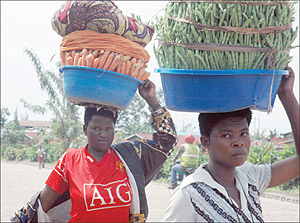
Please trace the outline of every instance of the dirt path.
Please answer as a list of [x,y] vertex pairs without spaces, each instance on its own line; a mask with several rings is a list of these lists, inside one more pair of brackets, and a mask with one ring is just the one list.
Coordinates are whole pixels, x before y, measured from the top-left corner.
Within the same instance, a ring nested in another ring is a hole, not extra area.
[[[46,169],[38,169],[38,163],[29,163],[9,162],[1,161],[1,222],[8,222],[10,218],[16,210],[22,207],[27,202],[29,198],[44,187],[44,183],[52,169],[46,165]],[[299,204],[295,204],[276,200],[273,199],[261,198],[264,216],[264,220],[267,222],[299,222]],[[149,213],[148,222],[157,222],[162,219],[171,195],[165,184],[156,183],[152,182],[146,187],[146,191],[149,204]]]

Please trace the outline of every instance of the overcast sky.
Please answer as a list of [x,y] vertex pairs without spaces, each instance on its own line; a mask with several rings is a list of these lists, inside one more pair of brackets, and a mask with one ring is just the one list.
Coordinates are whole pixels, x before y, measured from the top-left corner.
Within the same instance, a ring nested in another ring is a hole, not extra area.
[[[58,73],[55,64],[59,59],[58,54],[60,45],[62,38],[51,28],[51,19],[54,13],[61,5],[64,1],[1,1],[1,108],[7,107],[13,115],[16,108],[20,117],[27,114],[30,120],[51,120],[52,114],[50,113],[43,116],[36,115],[23,108],[19,100],[23,98],[30,103],[43,105],[48,96],[40,88],[36,73],[30,60],[23,52],[26,47],[32,50],[37,54],[45,68]],[[254,111],[253,122],[250,128],[251,133],[255,129],[259,129],[269,135],[269,130],[276,130],[280,133],[289,132],[291,129],[284,110],[278,98],[276,98],[275,104],[272,112],[268,115],[266,112]],[[127,15],[134,13],[141,16],[144,22],[152,19],[154,15],[158,13],[162,14],[166,1],[115,1],[119,8]],[[194,126],[194,130],[198,132],[197,121],[197,113],[191,113],[170,111],[175,123],[177,130],[180,131],[182,126],[190,123]],[[148,70],[151,74],[150,79],[161,89],[160,75],[153,72],[158,66],[152,49],[153,45],[153,41],[151,41],[146,48],[150,54],[151,58],[148,64]],[[291,52],[294,58],[290,65],[294,70],[296,74],[296,80],[294,89],[296,96],[299,102],[299,47]],[[296,12],[297,10],[294,26],[299,26],[299,4],[296,4]],[[294,43],[294,45],[299,45],[299,35]],[[51,63],[50,60],[54,54],[56,55]]]

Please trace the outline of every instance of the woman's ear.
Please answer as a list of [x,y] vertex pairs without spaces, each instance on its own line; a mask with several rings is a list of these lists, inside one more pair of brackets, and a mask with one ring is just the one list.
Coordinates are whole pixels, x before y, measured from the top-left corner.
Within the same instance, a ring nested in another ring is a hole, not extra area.
[[209,138],[205,136],[201,136],[200,139],[201,143],[204,147],[208,147],[210,143],[209,142]]

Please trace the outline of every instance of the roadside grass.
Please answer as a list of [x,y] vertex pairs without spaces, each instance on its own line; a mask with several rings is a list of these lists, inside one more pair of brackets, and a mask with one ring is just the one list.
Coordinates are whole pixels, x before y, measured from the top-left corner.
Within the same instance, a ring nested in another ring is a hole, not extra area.
[[274,192],[286,195],[289,196],[287,195],[294,196],[299,196],[300,192],[299,194],[300,186],[298,186],[288,190],[283,190],[279,187],[281,186],[277,186],[272,188],[268,188],[267,187],[266,192]]
[[157,183],[163,183],[168,184],[169,182],[170,181],[166,178],[160,178],[158,179],[154,179],[153,181]]

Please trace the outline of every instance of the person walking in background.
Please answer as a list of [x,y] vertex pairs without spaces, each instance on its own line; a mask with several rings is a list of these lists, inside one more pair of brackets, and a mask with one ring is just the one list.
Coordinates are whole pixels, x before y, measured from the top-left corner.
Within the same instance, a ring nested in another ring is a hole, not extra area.
[[[174,164],[171,171],[171,181],[169,186],[168,187],[169,189],[173,189],[177,187],[177,181],[182,181],[183,177],[184,170],[187,168],[197,168],[199,165],[199,159],[200,151],[198,147],[194,144],[195,138],[192,134],[188,134],[185,138],[185,143],[179,147],[178,151],[173,159],[170,159]],[[176,164],[176,160],[179,158],[180,159],[180,163]],[[177,177],[177,173],[178,175],[178,180]]]
[[285,183],[299,176],[299,159],[300,155],[299,146],[299,104],[293,92],[293,86],[295,78],[295,74],[291,68],[287,67],[289,74],[288,76],[283,76],[278,92],[279,98],[286,112],[291,125],[295,143],[296,150],[296,154],[290,157],[271,164],[254,165],[246,161],[249,153],[251,143],[249,133],[249,126],[251,121],[252,115],[250,108],[230,112],[220,113],[203,113],[199,114],[199,124],[201,135],[201,141],[202,145],[208,148],[209,156],[209,160],[207,164],[203,164],[191,175],[184,179],[181,185],[175,189],[170,200],[164,220],[167,222],[263,222],[262,209],[260,203],[260,195],[268,188],[274,187]]
[[37,154],[39,165],[39,169],[44,168],[44,161],[45,153],[41,145],[40,146],[38,150],[37,149]]

